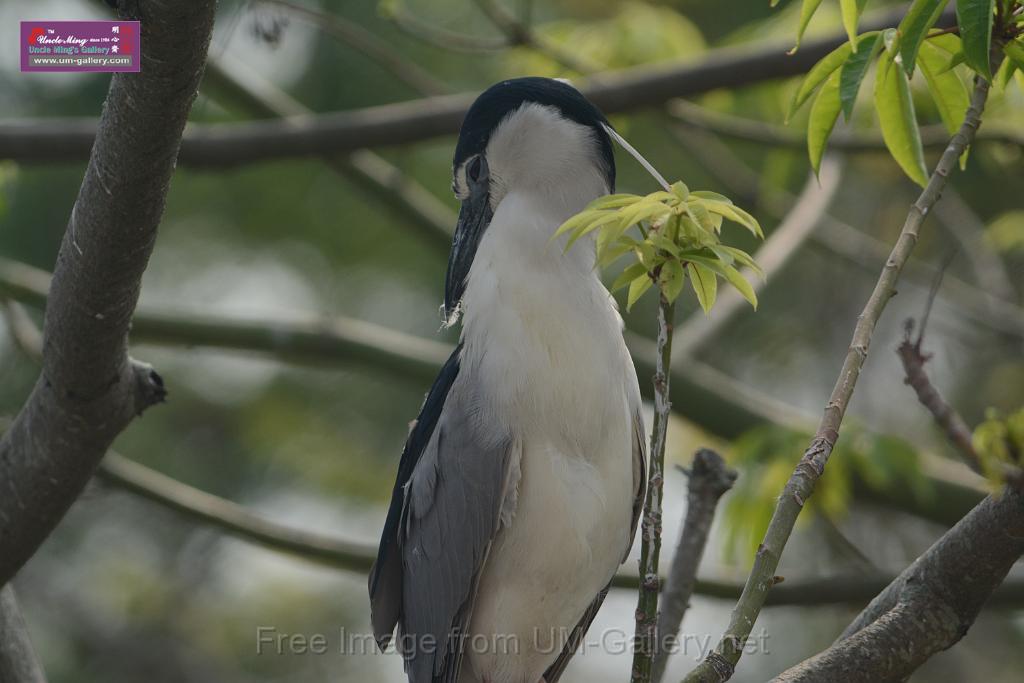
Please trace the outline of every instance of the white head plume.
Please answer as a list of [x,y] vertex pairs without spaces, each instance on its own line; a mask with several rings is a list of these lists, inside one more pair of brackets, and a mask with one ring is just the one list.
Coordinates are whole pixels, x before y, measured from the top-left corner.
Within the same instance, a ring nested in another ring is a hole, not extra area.
[[664,190],[671,191],[671,187],[664,178],[653,166],[649,161],[645,158],[628,142],[609,125],[602,124],[603,128],[609,135],[613,139],[637,160],[649,174],[657,180]]

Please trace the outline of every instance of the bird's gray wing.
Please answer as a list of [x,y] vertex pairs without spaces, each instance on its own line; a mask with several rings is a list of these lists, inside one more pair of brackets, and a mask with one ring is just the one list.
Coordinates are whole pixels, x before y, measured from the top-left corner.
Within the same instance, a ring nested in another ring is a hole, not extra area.
[[433,435],[449,393],[460,371],[462,345],[460,344],[453,352],[439,373],[425,399],[418,418],[413,424],[402,453],[386,521],[382,532],[377,556],[368,579],[372,624],[378,645],[383,651],[390,641],[402,611],[402,562],[399,533],[405,508],[405,491],[415,468]]
[[510,467],[519,450],[514,439],[487,410],[488,402],[480,395],[471,373],[464,370],[451,388],[431,438],[416,465],[405,492],[405,506],[400,533],[403,563],[401,641],[410,683],[427,683],[456,680],[461,661],[460,637],[467,628],[479,574],[499,525],[506,494],[519,483],[511,480],[519,467]]
[[[645,432],[638,394],[633,404],[633,447],[632,452],[634,501],[629,539],[623,560],[627,560],[642,511],[646,488],[646,479]],[[552,665],[545,672],[544,677],[545,683],[556,683],[579,647],[604,601],[610,586],[606,586],[593,600],[573,630],[562,651]]]
[[642,412],[642,406],[638,392],[631,402],[633,407],[632,412],[633,441],[632,458],[633,491],[634,495],[630,533],[623,557],[623,562],[627,561],[641,516],[645,498],[647,474],[646,463],[646,438]]

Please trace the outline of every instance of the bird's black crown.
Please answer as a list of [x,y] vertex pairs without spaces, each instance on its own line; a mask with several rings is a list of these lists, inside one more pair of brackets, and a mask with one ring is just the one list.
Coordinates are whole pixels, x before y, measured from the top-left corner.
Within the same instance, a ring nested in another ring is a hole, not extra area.
[[614,190],[615,166],[611,140],[603,125],[610,125],[604,115],[574,87],[562,81],[540,77],[525,77],[502,81],[492,86],[481,94],[470,107],[463,121],[453,163],[456,170],[469,157],[484,151],[493,132],[501,121],[525,103],[530,102],[557,108],[566,119],[591,128],[599,145],[600,153],[605,166],[610,189]]

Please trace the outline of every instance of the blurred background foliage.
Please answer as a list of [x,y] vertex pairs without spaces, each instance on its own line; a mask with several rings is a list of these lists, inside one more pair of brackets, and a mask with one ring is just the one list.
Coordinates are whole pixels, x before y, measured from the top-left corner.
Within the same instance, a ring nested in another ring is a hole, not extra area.
[[[246,544],[106,485],[94,485],[16,581],[32,632],[53,683],[401,680],[400,658],[339,653],[346,636],[369,632],[364,576],[319,566]],[[973,426],[991,415],[1012,415],[1024,402],[1021,301],[1024,290],[1024,161],[1020,145],[981,144],[953,188],[926,229],[907,278],[879,328],[853,407],[856,424],[848,428],[780,570],[790,579],[896,572],[941,534],[943,515],[958,504],[941,481],[968,491],[985,490],[957,461],[903,381],[895,350],[904,318],[921,315],[935,268],[959,245],[935,304],[926,340],[932,380]],[[457,333],[438,329],[446,245],[414,228],[386,201],[317,160],[290,160],[208,171],[180,167],[174,179],[157,247],[144,281],[142,308],[271,322],[303,315],[343,315],[449,343]],[[127,457],[279,521],[371,543],[376,542],[404,436],[429,383],[364,364],[289,363],[223,350],[135,345],[134,355],[157,365],[170,388],[170,401],[134,423],[115,445]],[[527,19],[547,51],[521,45],[504,50],[505,34],[473,0],[294,0],[303,7],[336,17],[428,76],[428,89],[473,93],[504,77],[532,74],[580,78],[590,72],[653,64],[697,63],[711,51],[793,41],[800,3],[722,3],[711,0],[511,2],[501,6],[509,16]],[[813,415],[825,400],[857,314],[883,261],[857,240],[851,250],[812,237],[762,291],[759,312],[743,311],[695,354],[745,386]],[[337,111],[421,97],[425,84],[411,85],[313,15],[277,4],[223,0],[210,54],[224,72],[269,84],[315,112]],[[760,219],[770,237],[790,196],[800,193],[809,172],[799,116],[789,129],[800,144],[768,145],[733,139],[678,123],[649,108],[613,118],[613,122],[666,176],[730,195]],[[742,580],[777,493],[808,438],[786,419],[742,433],[712,434],[682,414],[671,427],[669,459],[683,465],[698,445],[718,446],[741,469],[701,572],[708,578]],[[0,256],[50,270],[75,198],[84,164],[34,165],[0,162]],[[891,243],[917,190],[884,152],[849,155],[829,213],[865,236]],[[921,681],[1014,680],[1024,665],[1024,610],[996,608],[982,617],[962,644],[933,660],[914,678]],[[96,116],[109,81],[105,75],[21,74],[6,42],[0,69],[0,110],[5,118]],[[767,651],[743,658],[735,681],[762,680],[830,643],[857,607],[771,608],[762,617]],[[693,100],[708,110],[780,126],[798,78],[709,93]],[[450,207],[451,137],[378,152]],[[38,372],[8,334],[0,334],[0,416],[16,413]],[[104,18],[103,3],[79,0],[0,4],[0,26],[15,27],[19,20]],[[625,681],[630,659],[590,651],[571,666],[565,681]],[[331,649],[325,655],[276,654],[274,645],[256,649],[260,625],[282,633],[325,634]],[[192,114],[195,121],[233,121],[252,117],[208,77]],[[720,634],[732,603],[697,596],[683,631],[707,638]],[[1024,92],[1012,82],[991,99],[985,126],[1024,127]],[[633,629],[633,593],[616,591],[594,629]],[[667,483],[666,540],[673,546],[684,506],[685,478],[673,472]],[[644,194],[654,189],[646,173],[620,155],[619,190]],[[653,333],[654,303],[643,299],[626,318],[627,327],[647,337]],[[838,3],[825,3],[804,40],[839,30]],[[860,107],[847,129],[872,132],[871,107]],[[929,97],[916,100],[922,124],[940,122]],[[699,653],[693,648],[673,661],[668,677],[686,670]],[[683,297],[679,321],[696,314],[693,297]],[[977,296],[952,296],[954,279]]]

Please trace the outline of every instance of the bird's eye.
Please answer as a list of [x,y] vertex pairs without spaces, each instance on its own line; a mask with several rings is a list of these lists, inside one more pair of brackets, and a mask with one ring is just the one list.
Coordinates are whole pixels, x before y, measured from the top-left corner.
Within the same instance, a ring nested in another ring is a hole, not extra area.
[[479,181],[482,164],[480,156],[475,156],[469,163],[467,167],[466,173],[469,180],[474,183]]

